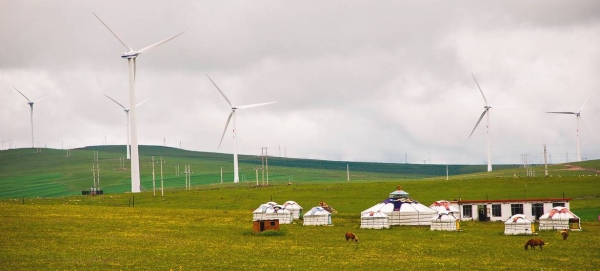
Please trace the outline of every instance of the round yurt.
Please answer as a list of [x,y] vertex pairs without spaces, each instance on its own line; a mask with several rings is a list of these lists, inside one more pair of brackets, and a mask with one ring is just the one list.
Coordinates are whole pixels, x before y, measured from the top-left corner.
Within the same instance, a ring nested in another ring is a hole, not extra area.
[[521,214],[516,214],[511,216],[508,220],[504,222],[505,226],[504,235],[532,235],[534,231],[534,225],[532,221],[528,219],[525,215]]
[[331,215],[332,214],[327,211],[321,207],[314,207],[306,213],[303,217],[304,223],[303,225],[332,225]]
[[376,211],[378,212],[366,212],[368,213],[363,212],[361,216],[361,223],[360,228],[363,229],[380,229],[389,228],[388,216],[384,213],[380,211]]
[[279,224],[288,224],[292,223],[292,217],[291,213],[283,208],[283,206],[279,205],[272,206],[268,204],[261,204],[253,213],[253,221],[264,220],[279,220]]
[[286,210],[290,211],[291,214],[293,219],[297,219],[302,218],[302,213],[303,209],[299,204],[294,201],[286,201],[283,206]]
[[361,212],[361,216],[367,213],[380,211],[388,216],[389,225],[420,225],[431,226],[431,218],[438,212],[410,198],[408,193],[398,188],[399,189],[389,194],[389,197],[382,202],[375,205],[365,211]]
[[431,218],[431,223],[430,230],[449,231],[456,231],[460,229],[459,219],[457,219],[454,213],[446,211],[441,211],[436,215]]
[[564,207],[553,207],[549,212],[542,215],[539,219],[539,230],[574,230],[578,231],[581,230],[579,217],[572,213],[568,208]]
[[456,217],[460,217],[460,211],[456,207],[451,205],[449,201],[443,200],[439,200],[430,205],[429,207],[434,210],[439,214],[440,213],[444,213],[448,212],[455,216]]

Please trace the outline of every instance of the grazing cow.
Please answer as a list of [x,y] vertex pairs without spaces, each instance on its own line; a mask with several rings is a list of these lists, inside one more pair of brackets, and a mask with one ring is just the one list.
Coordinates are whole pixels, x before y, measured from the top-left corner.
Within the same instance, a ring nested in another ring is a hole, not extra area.
[[527,250],[529,246],[530,247],[535,250],[535,246],[539,246],[541,251],[542,249],[543,251],[543,247],[546,243],[542,240],[538,238],[536,238],[528,240],[524,247],[525,247],[525,250]]
[[569,235],[569,234],[568,230],[563,230],[560,232],[563,238],[563,240],[567,240],[567,239]]
[[358,243],[359,241],[358,237],[353,233],[351,232],[347,232],[346,234],[345,232],[345,237],[346,241],[351,240],[353,240]]

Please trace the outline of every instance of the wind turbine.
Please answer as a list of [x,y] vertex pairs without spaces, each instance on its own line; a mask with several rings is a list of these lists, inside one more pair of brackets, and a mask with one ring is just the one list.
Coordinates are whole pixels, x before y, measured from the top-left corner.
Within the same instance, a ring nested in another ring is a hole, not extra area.
[[487,125],[486,123],[487,143],[487,171],[490,172],[492,171],[491,153],[490,146],[490,109],[493,107],[488,104],[487,100],[476,79],[473,73],[472,74],[472,75],[481,93],[485,103],[484,110],[477,122],[471,133],[468,138],[470,138],[480,122],[481,122],[482,118],[487,114],[487,119],[486,117]]
[[212,83],[217,89],[231,107],[231,113],[230,113],[225,126],[219,145],[219,148],[222,142],[228,126],[233,117],[233,130],[232,130],[234,142],[234,183],[239,183],[238,157],[237,152],[237,146],[235,133],[236,131],[236,120],[235,113],[237,109],[244,109],[262,106],[275,103],[277,102],[270,102],[257,104],[253,104],[240,106],[234,106],[228,98],[224,93],[214,82],[207,74],[207,76]]
[[[114,102],[118,105],[121,106],[126,114],[126,135],[127,143],[126,147],[127,151],[127,159],[130,159],[130,145],[129,126],[129,113],[130,109],[128,108],[127,108],[117,101],[109,96],[105,94],[104,93],[105,96]],[[147,99],[137,104],[136,107],[139,106],[147,101]]]
[[[33,108],[35,101],[33,101],[28,98],[21,92],[15,87],[13,88],[20,93],[23,97],[28,100],[28,103],[30,107],[30,116],[31,128],[31,132],[32,148],[35,148],[34,139],[34,134],[33,115]],[[48,96],[45,96],[41,98],[36,101],[38,102],[46,98]]]
[[122,53],[121,57],[128,60],[129,72],[129,104],[130,110],[129,114],[130,120],[131,142],[131,170],[132,192],[137,194],[141,190],[140,185],[139,158],[137,136],[136,105],[135,90],[136,64],[136,57],[141,54],[178,36],[184,33],[184,31],[172,37],[163,40],[148,46],[140,50],[135,50],[130,46],[128,45],[113,31],[94,13],[94,15],[127,49],[128,51]]
[[585,126],[582,119],[580,115],[583,109],[589,100],[591,96],[590,95],[581,108],[576,112],[547,112],[545,113],[564,114],[571,114],[576,116],[577,125],[577,129],[576,133],[577,137],[577,161],[581,161],[580,139],[580,122]]

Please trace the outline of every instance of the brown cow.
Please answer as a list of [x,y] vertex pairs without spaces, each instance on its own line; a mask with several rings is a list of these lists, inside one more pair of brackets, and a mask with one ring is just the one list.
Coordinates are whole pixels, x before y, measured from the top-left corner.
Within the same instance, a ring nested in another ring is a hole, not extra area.
[[530,247],[535,250],[535,246],[539,246],[541,251],[542,249],[543,251],[543,247],[546,243],[542,240],[538,238],[536,238],[528,240],[524,247],[525,247],[525,250],[527,250],[529,246]]
[[567,239],[569,235],[569,234],[568,230],[563,230],[560,232],[563,238],[563,240],[567,240]]
[[353,240],[358,243],[359,241],[358,237],[353,233],[351,232],[347,232],[346,234],[345,232],[345,237],[346,241],[351,240]]

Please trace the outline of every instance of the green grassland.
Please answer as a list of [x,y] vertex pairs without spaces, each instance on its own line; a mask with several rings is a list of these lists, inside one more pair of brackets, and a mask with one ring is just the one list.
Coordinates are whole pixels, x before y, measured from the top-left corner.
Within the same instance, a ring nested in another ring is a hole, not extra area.
[[[119,169],[118,147],[99,147],[102,185],[107,194],[100,196],[80,196],[80,191],[91,184],[92,148],[72,151],[74,156],[67,158],[65,151],[43,149],[42,153],[27,149],[0,152],[0,270],[319,270],[597,270],[600,265],[600,224],[597,220],[600,210],[600,180],[596,172],[600,167],[600,161],[574,163],[578,168],[556,165],[550,167],[550,177],[524,177],[526,170],[513,166],[487,173],[484,166],[449,166],[456,171],[446,182],[445,166],[361,163],[350,163],[351,181],[346,181],[345,162],[269,158],[270,186],[256,186],[255,179],[237,184],[220,184],[220,167],[231,168],[231,155],[189,152],[162,147],[145,147],[141,148],[144,193],[122,193],[129,189],[128,170]],[[571,209],[582,218],[582,232],[573,232],[565,242],[556,232],[540,232],[538,236],[550,244],[542,250],[524,250],[523,246],[530,236],[503,236],[503,222],[462,222],[460,232],[431,232],[428,227],[394,227],[384,230],[360,230],[360,212],[385,199],[398,186],[410,193],[410,197],[429,206],[434,200],[563,197],[572,198]],[[271,200],[281,203],[294,199],[307,210],[324,200],[339,212],[333,215],[333,226],[302,226],[302,219],[281,227],[278,233],[252,234],[252,212],[260,204]],[[164,197],[152,195],[148,156],[162,156],[168,162],[163,165],[190,164],[193,170],[191,191],[184,191],[184,177],[175,177],[171,168]],[[249,175],[260,162],[256,157],[242,156],[240,166]],[[354,231],[360,238],[360,244],[346,242],[343,235],[347,231]],[[536,175],[543,176],[541,168],[535,168]],[[284,160],[291,160],[294,164],[286,164]]]

